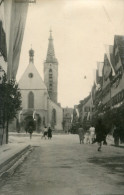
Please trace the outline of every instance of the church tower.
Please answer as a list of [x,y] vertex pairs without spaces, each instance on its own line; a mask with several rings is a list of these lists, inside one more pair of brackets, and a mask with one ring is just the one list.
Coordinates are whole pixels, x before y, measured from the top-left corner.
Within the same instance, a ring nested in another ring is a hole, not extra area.
[[58,62],[55,56],[54,48],[53,43],[52,32],[50,29],[50,34],[48,47],[46,59],[44,63],[44,82],[47,88],[50,98],[53,102],[57,103],[57,98],[58,92],[57,87],[58,89]]

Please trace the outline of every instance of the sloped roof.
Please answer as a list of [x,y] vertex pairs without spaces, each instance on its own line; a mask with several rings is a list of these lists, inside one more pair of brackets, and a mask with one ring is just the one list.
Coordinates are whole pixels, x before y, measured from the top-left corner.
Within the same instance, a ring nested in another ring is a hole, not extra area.
[[109,77],[111,73],[111,66],[106,53],[105,55],[104,53],[104,59],[103,72],[103,76],[104,80],[107,80]]
[[49,63],[57,63],[57,59],[55,57],[55,53],[54,48],[52,35],[52,31],[50,31],[50,34],[48,48],[47,52],[46,61],[44,62]]
[[119,53],[123,67],[124,67],[124,36],[119,35],[115,35],[114,42],[115,47],[117,43],[117,45],[119,50]]
[[[28,67],[27,68],[20,79],[18,83],[19,83],[19,88],[22,89],[33,89],[38,90],[36,89],[43,90],[47,90],[47,88],[42,79],[39,73],[33,63],[29,63]],[[32,74],[32,77],[30,77],[30,74]]]

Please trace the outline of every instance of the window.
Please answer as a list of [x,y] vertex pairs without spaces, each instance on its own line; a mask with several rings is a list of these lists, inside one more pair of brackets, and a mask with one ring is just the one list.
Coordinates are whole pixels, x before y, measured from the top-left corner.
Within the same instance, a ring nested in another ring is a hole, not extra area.
[[28,97],[28,108],[34,108],[34,96],[33,92],[29,92]]
[[52,79],[53,75],[52,74],[52,69],[49,69],[49,79]]
[[29,73],[28,77],[29,75],[29,78],[33,78],[33,73]]

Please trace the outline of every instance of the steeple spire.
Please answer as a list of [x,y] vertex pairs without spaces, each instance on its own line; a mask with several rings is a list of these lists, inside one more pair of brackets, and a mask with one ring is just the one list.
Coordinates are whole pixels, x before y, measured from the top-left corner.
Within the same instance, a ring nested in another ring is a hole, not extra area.
[[50,32],[50,36],[49,40],[52,39],[53,41],[52,34],[52,29],[50,27],[50,31],[48,32]]
[[31,49],[29,51],[29,64],[30,62],[34,63],[34,49],[33,51],[32,46],[31,44]]
[[57,62],[57,58],[56,60],[55,55],[53,43],[52,31],[50,28],[50,32],[49,30],[50,34],[48,41],[49,39],[48,49],[47,51],[46,62],[50,63],[48,62],[52,63]]

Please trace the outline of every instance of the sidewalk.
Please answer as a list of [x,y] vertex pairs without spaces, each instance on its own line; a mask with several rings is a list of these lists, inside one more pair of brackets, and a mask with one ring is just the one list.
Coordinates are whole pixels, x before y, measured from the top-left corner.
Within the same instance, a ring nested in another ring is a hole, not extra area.
[[[109,145],[115,146],[114,145],[114,139],[112,135],[108,135],[106,140],[108,144]],[[124,147],[124,142],[123,144],[119,144],[118,148],[119,147],[123,147],[122,148]]]
[[30,146],[30,142],[26,140],[26,139],[22,137],[20,138],[12,136],[10,136],[9,141],[9,143],[7,144],[3,144],[5,145],[0,146],[0,175],[10,169],[13,171],[19,164],[21,161],[19,163],[19,161],[21,158],[24,159],[28,153]]
[[11,143],[7,144],[0,146],[0,165],[6,161],[17,153],[19,152],[28,146],[29,145],[25,143],[25,144],[14,143]]

